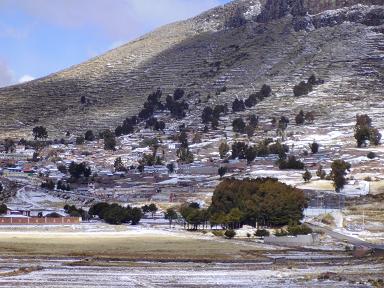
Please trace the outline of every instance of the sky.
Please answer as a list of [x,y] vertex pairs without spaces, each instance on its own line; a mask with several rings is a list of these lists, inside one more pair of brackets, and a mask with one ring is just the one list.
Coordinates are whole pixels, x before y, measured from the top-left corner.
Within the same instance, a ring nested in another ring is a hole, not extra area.
[[0,0],[0,87],[32,80],[80,63],[134,39],[162,25],[194,16],[210,8],[229,2],[229,0]]

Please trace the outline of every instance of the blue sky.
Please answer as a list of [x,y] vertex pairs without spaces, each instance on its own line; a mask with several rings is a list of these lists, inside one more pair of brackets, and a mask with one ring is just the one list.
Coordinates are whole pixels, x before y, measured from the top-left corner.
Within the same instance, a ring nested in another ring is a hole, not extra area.
[[82,62],[131,40],[164,24],[188,18],[215,6],[229,2],[229,0],[0,0],[0,87],[25,81],[44,76]]

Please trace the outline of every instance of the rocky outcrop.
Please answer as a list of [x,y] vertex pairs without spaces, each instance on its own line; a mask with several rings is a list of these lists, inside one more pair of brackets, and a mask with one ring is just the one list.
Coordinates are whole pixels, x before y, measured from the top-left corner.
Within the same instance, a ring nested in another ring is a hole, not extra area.
[[296,31],[305,30],[309,31],[313,29],[318,29],[324,27],[330,27],[334,26],[339,25],[345,22],[360,23],[369,26],[379,26],[384,24],[384,7],[376,6],[369,6],[357,5],[352,7],[339,9],[317,14],[312,16],[310,15],[294,17],[293,22],[293,26]]

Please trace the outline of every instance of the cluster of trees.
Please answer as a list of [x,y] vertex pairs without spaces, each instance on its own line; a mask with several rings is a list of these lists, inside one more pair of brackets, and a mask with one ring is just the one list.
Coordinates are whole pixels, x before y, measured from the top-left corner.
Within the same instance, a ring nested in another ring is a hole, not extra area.
[[185,109],[186,111],[189,107],[188,103],[184,100],[180,101],[180,100],[184,95],[185,93],[183,89],[179,88],[174,91],[173,97],[169,95],[166,98],[166,103],[165,108],[169,110],[172,118],[179,119],[185,118],[186,114]]
[[82,176],[86,178],[88,178],[91,176],[92,172],[91,168],[84,162],[78,164],[74,162],[70,162],[72,163],[69,165],[68,173],[69,172],[72,178],[77,179],[81,178]]
[[122,125],[116,127],[115,132],[116,136],[118,137],[122,135],[128,135],[134,132],[135,128],[135,125],[137,125],[139,121],[138,117],[136,116],[131,116],[133,117],[129,117],[124,120]]
[[219,123],[219,119],[221,115],[226,115],[224,114],[228,113],[228,108],[227,104],[223,104],[225,105],[216,105],[213,110],[211,107],[205,107],[202,113],[202,117],[201,115],[203,125],[204,124],[207,124],[211,123],[211,125],[213,129],[217,129]]
[[64,210],[69,216],[74,217],[82,217],[83,220],[87,220],[89,219],[89,215],[87,211],[83,210],[82,208],[78,208],[74,205],[70,205],[66,204],[64,207]]
[[232,104],[232,111],[233,113],[245,111],[245,108],[246,110],[245,104],[243,100],[235,99]]
[[225,229],[239,227],[244,224],[255,226],[258,223],[265,226],[283,226],[293,222],[299,222],[303,217],[303,211],[307,204],[303,191],[280,182],[276,179],[268,178],[263,178],[259,179],[246,179],[242,180],[232,179],[225,179],[215,189],[212,199],[212,203],[208,210],[209,217],[211,225],[221,225]]
[[[298,223],[303,217],[303,211],[307,206],[307,200],[303,191],[280,182],[276,179],[268,178],[238,180],[231,178],[223,181],[217,186],[212,197],[212,204],[207,209],[201,208],[199,204],[194,202],[184,204],[180,209],[180,213],[184,220],[184,226],[188,229],[197,230],[199,227],[206,228],[209,224],[211,227],[220,225],[224,229],[230,230],[239,228],[243,225],[251,225],[255,227],[257,224],[272,227],[279,227],[294,223]],[[296,235],[301,232],[297,225],[291,229],[292,234]],[[177,212],[176,214],[173,219],[177,219]],[[264,237],[268,233],[262,233]]]
[[272,91],[271,87],[265,84],[264,84],[260,90],[261,91],[251,94],[244,102],[243,100],[235,99],[233,103],[232,104],[232,110],[234,113],[237,112],[245,111],[246,108],[250,108],[254,106],[258,103],[262,101],[264,99],[272,95]]
[[148,205],[147,204],[141,207],[143,213],[145,214],[150,213],[153,219],[155,214],[158,210],[158,207],[153,203],[152,203]]
[[200,205],[195,202],[191,202],[193,203],[187,203],[181,206],[180,211],[180,213],[184,220],[184,226],[188,229],[197,230],[202,224],[203,228],[208,227],[209,221],[209,214],[208,209],[200,209]]
[[48,133],[45,127],[41,126],[37,126],[33,128],[32,133],[34,137],[35,140],[40,139],[44,139],[48,138]]
[[[316,176],[317,176],[322,180],[331,180],[335,189],[336,192],[340,192],[343,189],[347,182],[347,178],[346,177],[351,168],[351,164],[343,160],[339,159],[332,161],[331,168],[331,170],[328,176],[322,165],[319,165],[319,166],[316,172]],[[311,180],[312,176],[312,175],[307,169],[303,175],[303,179],[307,182]]]
[[101,219],[103,219],[106,223],[115,225],[119,225],[125,223],[129,223],[132,225],[137,225],[140,221],[143,215],[142,210],[138,207],[133,208],[129,206],[125,207],[115,203],[111,204],[103,202],[95,204],[89,209],[89,213],[92,217],[97,216]]
[[233,131],[237,133],[246,134],[247,134],[248,137],[252,137],[259,122],[259,117],[255,115],[250,115],[248,118],[248,124],[246,124],[244,120],[242,118],[238,118],[234,119],[232,123]]
[[147,101],[144,103],[143,108],[139,113],[138,116],[141,120],[144,120],[149,118],[153,115],[155,111],[160,110],[164,110],[164,106],[160,101],[162,95],[162,91],[159,87],[155,92],[151,93],[147,98]]
[[373,127],[372,124],[372,119],[366,114],[361,114],[363,115],[358,115],[356,116],[356,120],[355,131],[354,136],[357,142],[357,147],[361,147],[366,144],[367,141],[376,146],[380,144],[381,138],[382,136],[378,129]]
[[306,112],[305,114],[303,110],[299,110],[301,111],[295,116],[295,121],[297,125],[302,125],[308,123],[306,124],[311,124],[313,123],[315,118],[314,116],[314,112]]
[[271,154],[278,155],[280,159],[284,159],[286,157],[286,153],[289,152],[289,147],[280,143],[279,141],[273,143],[273,140],[268,138],[262,141],[255,145],[251,146],[243,142],[235,142],[232,146],[232,159],[247,159],[248,163],[252,162],[256,157],[264,157]]
[[291,155],[286,159],[279,158],[278,163],[279,169],[284,170],[290,170],[288,169],[296,170],[300,170],[304,169],[305,166],[304,163],[297,159],[295,156]]
[[298,84],[294,86],[293,91],[295,96],[297,97],[309,94],[313,89],[314,86],[323,84],[324,82],[325,81],[321,79],[317,79],[315,75],[311,75],[308,79],[307,82],[303,81]]
[[161,121],[158,121],[158,119],[154,117],[150,117],[146,122],[146,128],[152,128],[154,130],[159,131],[163,131],[165,128],[166,127],[165,122]]
[[271,96],[272,92],[272,91],[271,87],[265,84],[264,84],[260,90],[261,91],[251,94],[244,102],[244,103],[246,107],[250,108],[254,106],[266,98]]

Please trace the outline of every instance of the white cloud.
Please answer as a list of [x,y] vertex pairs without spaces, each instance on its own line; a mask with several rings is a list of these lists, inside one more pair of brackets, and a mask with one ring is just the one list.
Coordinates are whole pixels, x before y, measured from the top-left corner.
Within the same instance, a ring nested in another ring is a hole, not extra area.
[[0,87],[3,87],[12,84],[13,77],[13,73],[5,61],[0,58]]
[[220,5],[219,0],[111,0],[10,0],[1,0],[2,5],[20,8],[25,12],[38,18],[60,26],[76,28],[81,27],[97,27],[107,34],[113,41],[131,39],[139,36],[145,32],[161,25],[190,17],[215,6]]
[[35,79],[36,78],[30,75],[23,75],[23,76],[19,78],[18,83],[23,83],[31,81]]

